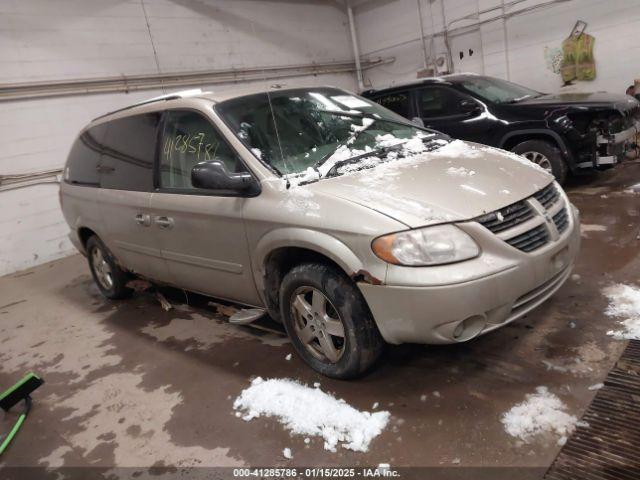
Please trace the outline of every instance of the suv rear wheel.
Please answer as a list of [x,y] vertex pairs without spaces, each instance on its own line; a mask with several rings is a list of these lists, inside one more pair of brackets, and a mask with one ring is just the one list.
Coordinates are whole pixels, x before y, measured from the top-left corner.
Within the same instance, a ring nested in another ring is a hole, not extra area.
[[512,148],[513,152],[523,156],[554,175],[559,184],[563,184],[567,175],[567,165],[563,158],[559,149],[549,142],[542,140],[529,140],[518,144]]
[[120,299],[125,298],[131,295],[132,290],[125,286],[129,279],[128,274],[119,267],[112,255],[98,237],[94,235],[88,239],[86,246],[87,256],[90,269],[94,280],[99,289],[104,296],[110,299]]
[[315,263],[310,263],[297,266],[287,273],[281,285],[280,294],[281,313],[284,325],[296,351],[313,369],[326,376],[345,379],[354,377],[366,371],[377,359],[382,351],[384,343],[366,303],[356,286],[341,272],[331,266]]

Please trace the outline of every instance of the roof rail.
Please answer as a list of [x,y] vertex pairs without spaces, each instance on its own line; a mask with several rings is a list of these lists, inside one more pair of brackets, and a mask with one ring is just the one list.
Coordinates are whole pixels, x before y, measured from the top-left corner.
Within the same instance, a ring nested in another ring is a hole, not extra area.
[[110,115],[136,107],[161,101],[166,101],[183,98],[187,98],[201,95],[204,93],[211,93],[209,92],[204,92],[200,88],[192,89],[180,91],[162,95],[138,102],[116,110],[108,112],[93,119],[92,122]]

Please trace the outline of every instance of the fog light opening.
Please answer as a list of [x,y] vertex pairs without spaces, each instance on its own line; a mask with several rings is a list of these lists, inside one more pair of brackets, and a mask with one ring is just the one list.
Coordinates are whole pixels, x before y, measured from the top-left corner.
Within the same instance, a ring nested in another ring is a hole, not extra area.
[[464,322],[460,322],[456,327],[453,333],[453,337],[456,339],[458,339],[462,334],[464,330]]
[[468,318],[459,323],[456,326],[453,332],[453,338],[457,341],[461,342],[469,340],[478,335],[484,328],[487,322],[486,317],[482,315],[475,315]]

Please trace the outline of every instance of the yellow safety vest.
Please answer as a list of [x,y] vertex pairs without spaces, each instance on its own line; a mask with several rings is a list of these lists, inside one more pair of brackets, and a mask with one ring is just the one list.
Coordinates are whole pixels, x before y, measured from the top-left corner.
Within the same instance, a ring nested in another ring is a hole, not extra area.
[[563,58],[561,70],[561,75],[564,82],[568,82],[572,80],[595,80],[596,72],[595,60],[593,54],[593,50],[595,39],[594,37],[583,32],[579,37],[571,36],[563,41],[562,46],[563,54]]

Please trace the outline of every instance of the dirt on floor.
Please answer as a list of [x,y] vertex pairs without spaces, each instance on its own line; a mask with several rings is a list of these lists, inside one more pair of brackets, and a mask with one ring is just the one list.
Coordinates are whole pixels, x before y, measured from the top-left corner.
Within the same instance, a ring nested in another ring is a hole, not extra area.
[[[605,334],[616,322],[603,314],[607,301],[600,290],[614,282],[640,284],[640,194],[628,188],[640,182],[640,162],[635,160],[610,171],[572,181],[566,188],[581,213],[583,245],[573,276],[547,303],[517,322],[468,343],[449,346],[390,346],[374,371],[356,381],[336,381],[319,376],[302,363],[277,325],[240,326],[228,324],[229,309],[183,291],[162,290],[173,308],[166,312],[152,292],[140,292],[128,301],[103,300],[92,281],[84,258],[78,255],[0,278],[0,389],[7,388],[29,370],[40,373],[47,383],[34,393],[33,410],[12,445],[0,459],[5,476],[18,475],[8,467],[95,467],[91,472],[118,476],[113,467],[129,467],[126,477],[149,467],[159,468],[152,476],[177,473],[180,467],[229,466],[376,466],[381,463],[407,467],[449,467],[448,471],[469,467],[526,467],[520,478],[540,478],[561,448],[556,438],[536,438],[526,443],[508,436],[499,418],[542,384],[568,404],[569,412],[580,417],[596,392],[588,388],[602,381],[626,345]],[[392,421],[365,454],[339,448],[335,454],[324,449],[322,439],[290,435],[276,420],[262,418],[247,422],[234,416],[233,401],[255,376],[296,379],[309,385],[319,381],[321,388],[361,410],[388,410]],[[17,414],[0,414],[0,432],[8,431]],[[38,478],[55,477],[63,471],[38,471]],[[285,446],[292,450],[293,459],[283,457]]]

